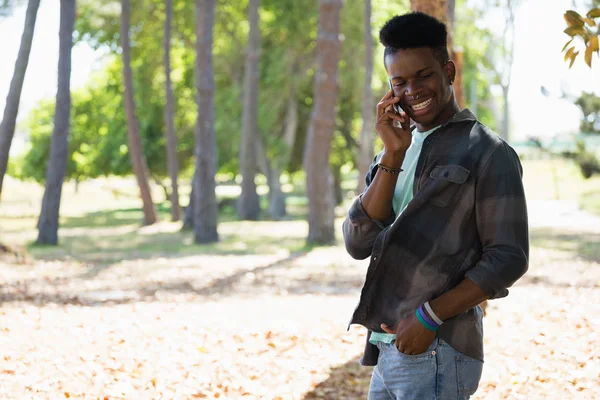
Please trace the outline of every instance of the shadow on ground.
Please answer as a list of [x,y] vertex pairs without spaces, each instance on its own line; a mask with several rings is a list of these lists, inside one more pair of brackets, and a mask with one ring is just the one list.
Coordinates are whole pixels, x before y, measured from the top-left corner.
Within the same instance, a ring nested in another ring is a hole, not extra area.
[[364,367],[359,365],[359,358],[356,358],[344,364],[333,368],[328,379],[320,383],[310,392],[303,397],[303,400],[314,400],[318,399],[337,400],[363,400],[367,398],[368,389],[373,367]]

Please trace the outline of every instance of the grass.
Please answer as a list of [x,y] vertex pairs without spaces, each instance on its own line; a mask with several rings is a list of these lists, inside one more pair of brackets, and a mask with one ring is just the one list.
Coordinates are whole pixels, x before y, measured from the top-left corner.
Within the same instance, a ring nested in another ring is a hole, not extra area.
[[[43,188],[37,184],[15,181],[9,178],[5,182],[5,188],[0,209],[0,239],[7,243],[25,245],[33,257],[46,260],[73,260],[86,263],[103,263],[117,260],[180,257],[198,254],[227,255],[248,255],[275,254],[282,251],[294,252],[311,250],[306,246],[308,201],[303,193],[302,181],[294,187],[287,186],[287,203],[289,215],[284,222],[268,221],[265,215],[262,221],[250,222],[237,221],[235,209],[235,196],[240,190],[232,184],[218,187],[218,197],[224,201],[219,218],[220,243],[208,245],[193,244],[193,232],[181,231],[181,224],[170,222],[170,208],[160,187],[152,188],[161,223],[148,227],[141,227],[142,213],[134,179],[116,179],[97,180],[81,183],[77,191],[72,183],[64,184],[61,212],[60,246],[35,246],[37,216],[41,207]],[[586,210],[600,215],[600,176],[585,181],[575,165],[565,160],[525,160],[524,165],[524,183],[529,200],[565,200],[575,202]],[[539,231],[532,237],[532,244],[536,246],[576,251],[586,257],[600,259],[597,243],[600,237],[576,243],[566,235]],[[341,223],[355,189],[357,176],[355,172],[348,175],[342,184],[348,199],[336,209],[338,236]],[[259,189],[263,210],[267,207],[266,188],[262,185]],[[188,203],[189,187],[183,186],[182,204]]]
[[528,200],[565,200],[575,202],[587,211],[600,215],[600,176],[595,176],[587,180],[583,178],[578,168],[573,162],[560,159],[555,160],[527,160],[523,162],[524,176],[524,184]]

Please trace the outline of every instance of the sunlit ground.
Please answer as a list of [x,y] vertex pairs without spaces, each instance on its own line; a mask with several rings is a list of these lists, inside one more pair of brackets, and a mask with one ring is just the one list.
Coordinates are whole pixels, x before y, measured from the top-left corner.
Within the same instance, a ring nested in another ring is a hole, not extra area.
[[[158,207],[162,223],[140,228],[141,214],[133,180],[110,180],[81,183],[77,192],[73,183],[65,183],[61,213],[60,247],[33,246],[42,190],[38,185],[7,181],[0,209],[0,242],[27,248],[28,256],[25,265],[9,255],[0,259],[0,349],[0,398],[14,399],[65,398],[123,398],[364,399],[371,369],[356,366],[364,341],[362,328],[345,329],[360,292],[367,263],[350,259],[341,245],[323,248],[306,247],[307,226],[303,219],[307,201],[291,192],[292,214],[287,221],[237,222],[232,208],[224,207],[219,230],[222,241],[214,245],[194,246],[191,232],[181,232],[179,223],[170,223],[167,204]],[[477,399],[599,399],[600,358],[593,350],[600,339],[600,220],[589,212],[600,212],[600,178],[583,181],[574,166],[562,161],[525,161],[524,165],[531,220],[531,270],[512,290],[508,298],[491,302],[486,319],[486,364]],[[338,229],[350,199],[336,211]],[[222,187],[219,196],[230,196],[237,188]],[[162,189],[155,188],[155,201],[163,203]],[[343,186],[350,190],[355,183],[349,180]],[[552,166],[558,186],[553,184]]]

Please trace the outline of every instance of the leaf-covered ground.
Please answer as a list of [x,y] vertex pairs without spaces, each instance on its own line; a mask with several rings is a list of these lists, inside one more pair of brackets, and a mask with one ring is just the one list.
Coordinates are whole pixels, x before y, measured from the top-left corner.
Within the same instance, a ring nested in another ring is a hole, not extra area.
[[[199,399],[364,399],[371,371],[356,364],[365,340],[363,328],[345,329],[357,300],[367,263],[352,260],[340,246],[322,249],[257,253],[250,251],[152,255],[144,252],[136,256],[121,257],[118,240],[113,240],[116,258],[109,258],[110,249],[97,257],[91,250],[87,258],[73,259],[68,256],[17,264],[12,256],[4,256],[0,262],[0,399]],[[477,399],[600,399],[600,357],[597,351],[600,338],[600,222],[571,208],[557,214],[555,205],[534,204],[532,210],[532,249],[530,270],[505,299],[491,301],[485,321],[486,363]],[[290,232],[277,233],[281,223],[264,222],[253,225],[224,225],[224,239],[238,230],[253,229],[254,240],[266,242],[280,237],[304,237],[305,226],[290,222]],[[168,237],[170,225],[139,233]],[[115,230],[95,231],[90,240],[102,241]],[[85,235],[87,231],[65,231],[65,235]]]

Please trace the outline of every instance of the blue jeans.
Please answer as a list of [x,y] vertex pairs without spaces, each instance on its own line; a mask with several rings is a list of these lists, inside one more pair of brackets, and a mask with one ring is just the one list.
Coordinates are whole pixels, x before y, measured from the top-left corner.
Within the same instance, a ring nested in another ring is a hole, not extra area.
[[368,395],[368,400],[440,400],[469,399],[476,391],[482,374],[483,362],[467,356],[459,352],[442,340],[436,338],[425,353],[417,355],[406,355],[398,351],[394,342],[389,344],[378,342],[379,354],[378,363],[373,372]]

